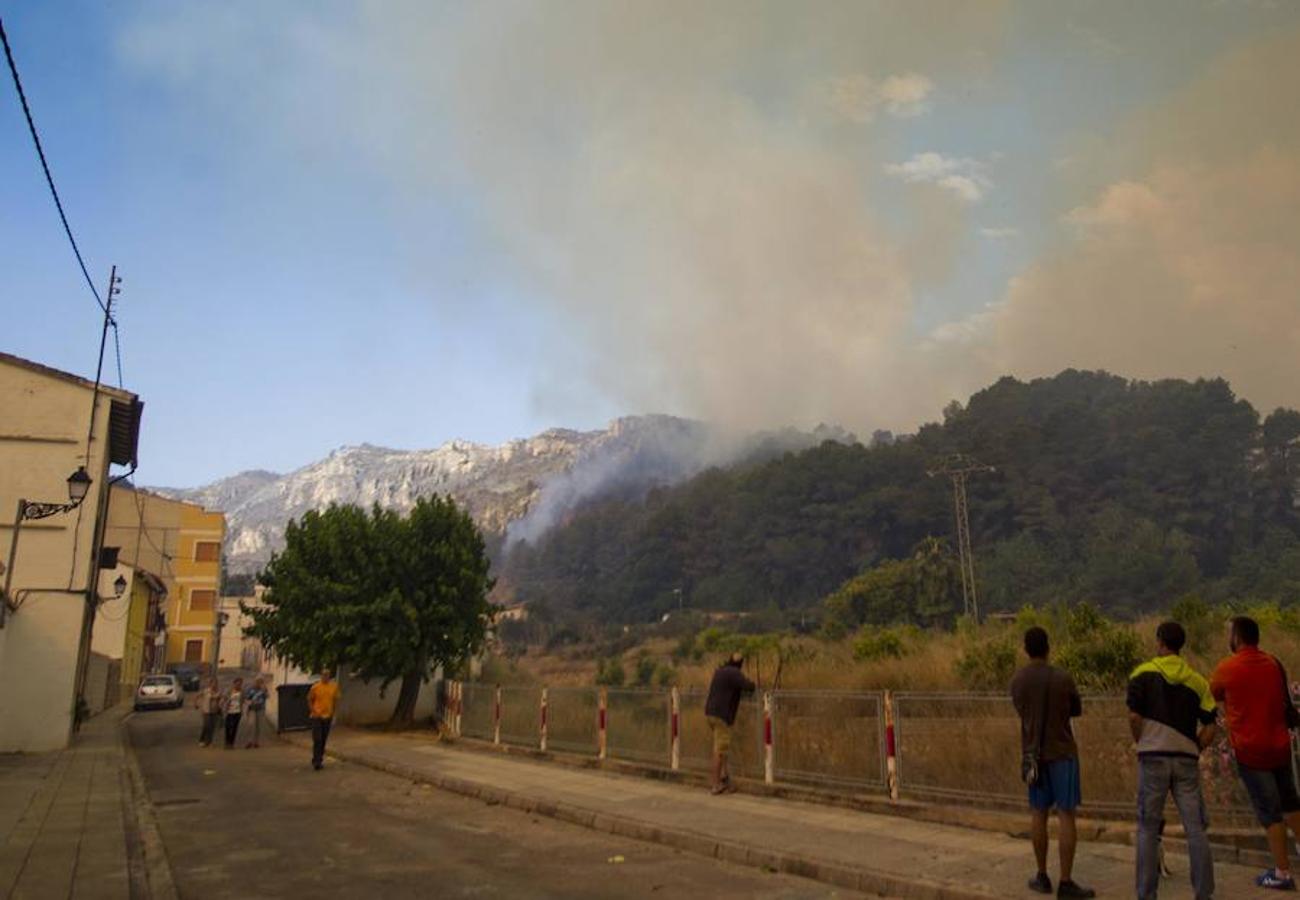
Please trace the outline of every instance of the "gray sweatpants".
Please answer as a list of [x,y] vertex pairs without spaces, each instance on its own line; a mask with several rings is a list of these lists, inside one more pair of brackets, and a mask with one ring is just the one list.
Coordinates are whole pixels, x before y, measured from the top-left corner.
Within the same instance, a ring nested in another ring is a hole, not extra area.
[[1167,798],[1172,795],[1185,831],[1190,862],[1191,880],[1197,900],[1210,900],[1215,891],[1212,855],[1205,829],[1207,824],[1197,759],[1187,757],[1167,757],[1147,756],[1139,759],[1138,786],[1138,819],[1136,887],[1138,900],[1156,900],[1159,880],[1159,838]]

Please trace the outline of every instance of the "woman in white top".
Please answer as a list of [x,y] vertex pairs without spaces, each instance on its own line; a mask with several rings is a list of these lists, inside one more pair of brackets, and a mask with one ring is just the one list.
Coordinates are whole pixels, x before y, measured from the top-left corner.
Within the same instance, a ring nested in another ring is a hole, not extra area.
[[225,719],[225,748],[231,750],[234,746],[245,701],[244,696],[242,678],[236,678],[231,687],[223,696]]

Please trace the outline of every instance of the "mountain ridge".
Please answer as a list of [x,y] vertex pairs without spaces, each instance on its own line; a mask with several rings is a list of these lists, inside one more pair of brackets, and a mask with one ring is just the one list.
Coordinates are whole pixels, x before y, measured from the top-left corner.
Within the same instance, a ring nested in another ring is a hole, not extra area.
[[283,474],[254,468],[193,488],[153,487],[154,492],[227,513],[226,567],[235,574],[257,571],[282,544],[285,523],[331,503],[377,504],[404,511],[419,497],[432,492],[448,494],[464,506],[482,530],[494,555],[512,543],[536,539],[569,511],[588,500],[608,495],[634,496],[653,487],[673,484],[708,468],[747,459],[762,459],[829,440],[854,441],[853,434],[825,424],[809,432],[787,429],[738,435],[695,420],[665,415],[646,415],[615,418],[605,429],[587,431],[558,427],[494,445],[453,438],[432,449],[403,450],[365,443],[336,447],[323,458]]

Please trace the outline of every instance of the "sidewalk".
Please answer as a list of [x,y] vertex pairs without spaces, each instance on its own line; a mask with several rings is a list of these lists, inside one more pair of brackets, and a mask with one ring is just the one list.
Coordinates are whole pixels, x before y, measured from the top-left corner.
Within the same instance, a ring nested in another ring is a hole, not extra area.
[[[742,793],[715,798],[703,789],[599,771],[582,770],[500,754],[455,748],[431,738],[387,735],[339,727],[330,735],[330,755],[470,796],[635,839],[650,841],[735,862],[797,874],[839,886],[890,896],[934,899],[1032,897],[1024,885],[1032,870],[1030,847],[1024,838]],[[1075,868],[1080,882],[1096,888],[1100,896],[1133,895],[1133,850],[1129,847],[1081,843]],[[1254,886],[1255,868],[1217,863],[1218,896],[1238,898],[1271,896]],[[1170,852],[1169,861],[1176,876],[1162,886],[1161,898],[1191,898],[1187,860]],[[308,746],[309,736],[293,735],[291,741]],[[1055,845],[1048,871],[1056,872]]]
[[68,749],[49,753],[0,755],[0,898],[23,898],[126,898],[145,895],[140,867],[131,865],[129,850],[139,845],[129,770],[120,727],[131,707],[123,705],[102,713],[85,724]]

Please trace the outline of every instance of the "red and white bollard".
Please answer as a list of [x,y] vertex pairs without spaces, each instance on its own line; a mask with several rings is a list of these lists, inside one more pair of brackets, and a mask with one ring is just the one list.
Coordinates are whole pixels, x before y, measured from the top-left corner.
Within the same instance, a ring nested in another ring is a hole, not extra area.
[[764,781],[768,784],[774,784],[774,757],[772,717],[773,707],[773,700],[771,692],[764,692],[762,701],[763,717],[764,765]]
[[601,687],[598,693],[598,757],[601,761],[607,758],[607,688]]
[[899,798],[899,786],[897,772],[895,722],[892,693],[885,690],[883,699],[884,707],[886,742],[886,765],[887,783],[890,799],[896,802]]
[[670,769],[677,772],[680,768],[680,695],[677,687],[672,687],[670,693],[670,733],[671,737],[670,752]]
[[502,697],[502,690],[500,685],[496,685],[494,693],[493,730],[493,744],[499,746],[501,742]]
[[542,687],[540,697],[540,717],[539,740],[539,749],[544,752],[547,750],[548,732],[548,688]]
[[448,681],[448,722],[452,736],[457,738],[461,736],[461,719],[462,683],[457,680]]

